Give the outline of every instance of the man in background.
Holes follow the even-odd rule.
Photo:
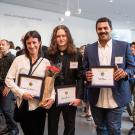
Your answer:
[[[133,95],[133,97],[134,103],[132,117],[133,115],[133,126],[130,130],[128,135],[135,135],[135,71],[133,77],[129,80],[131,91]],[[133,56],[134,60],[135,63],[135,42],[132,42],[130,46],[131,52]]]
[[[10,67],[15,57],[11,52],[9,52],[10,45],[8,41],[4,39],[2,41],[1,39],[0,46],[0,52],[1,56],[0,61],[0,107],[2,110],[6,119],[6,121],[9,133],[11,134],[9,135],[17,135],[19,131],[16,123],[13,118],[14,106],[14,96],[13,94],[5,84],[5,78]]]

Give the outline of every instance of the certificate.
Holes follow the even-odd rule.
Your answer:
[[[76,98],[76,86],[70,85],[67,86],[59,87],[56,88],[56,94],[57,92],[56,97],[56,101],[58,106],[65,105],[67,105],[68,104]]]
[[[31,76],[23,74],[19,74],[19,77],[18,84],[21,89],[23,89],[24,92],[27,92],[34,96],[34,98],[36,98],[40,99],[42,97],[43,91],[43,78],[34,76]]]
[[[99,67],[92,67],[91,70],[93,74],[93,77],[91,82],[91,86],[94,87],[113,87],[114,85],[114,80],[113,75],[114,71],[114,67],[110,66],[112,67],[108,66],[101,66]]]

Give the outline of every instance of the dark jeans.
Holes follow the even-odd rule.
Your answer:
[[[6,122],[4,114],[3,116],[3,112],[0,107],[0,135],[9,135],[8,128]]]
[[[97,133],[97,135],[120,135],[121,123],[122,114],[124,110],[124,107],[117,107],[119,108],[109,109],[99,108],[91,105],[91,109],[93,118],[97,127],[96,129]]]
[[[131,92],[133,96],[134,106],[130,103],[128,104],[127,109],[130,116],[133,116],[133,123],[135,126],[135,79],[133,79],[129,80],[129,81]],[[132,106],[131,107],[131,105],[132,105]],[[130,114],[130,112],[131,112],[131,113]]]
[[[16,130],[14,131],[19,132],[17,125],[13,118],[14,114],[14,96],[12,92],[10,91],[8,95],[6,96],[2,96],[2,93],[0,93],[0,107],[2,108],[4,116],[5,116],[7,125],[10,132],[11,131],[12,133],[12,130]]]
[[[133,116],[133,107],[134,107],[132,102],[130,102],[129,104],[128,102],[127,108],[126,108],[129,115],[129,116]]]
[[[55,103],[50,110],[48,112],[48,135],[58,135],[58,131],[59,119],[61,113],[61,111],[63,116],[65,128],[64,131],[63,135],[75,135],[75,123],[76,111],[76,107],[70,106],[68,105],[60,107],[56,107]]]

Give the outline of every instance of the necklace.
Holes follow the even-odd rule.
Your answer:
[[[63,56],[65,54],[62,52],[60,52],[60,55]]]

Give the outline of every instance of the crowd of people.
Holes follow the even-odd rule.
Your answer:
[[[121,129],[122,115],[125,108],[131,101],[135,95],[135,42],[130,44],[126,42],[116,40],[111,38],[112,27],[112,23],[110,19],[106,17],[101,17],[96,22],[96,30],[98,37],[97,41],[92,44],[83,45],[78,49],[74,43],[71,33],[68,27],[64,25],[59,25],[54,28],[52,34],[50,41],[50,45],[47,47],[42,45],[42,40],[38,31],[28,31],[23,37],[22,41],[23,45],[23,50],[16,46],[16,52],[12,51],[11,42],[5,39],[0,39],[0,122],[0,135],[18,135],[19,133],[17,122],[19,123],[23,131],[24,135],[43,135],[45,126],[46,114],[48,115],[48,135],[58,135],[59,123],[60,114],[62,114],[64,122],[64,128],[63,135],[75,135],[75,124],[77,107],[83,104],[84,108],[84,113],[80,117],[86,117],[90,120],[94,120],[97,135],[121,135]],[[39,105],[40,101],[40,97],[35,96],[30,90],[20,87],[20,81],[26,86],[28,78],[40,80],[44,80],[46,77],[46,69],[52,65],[58,67],[60,71],[55,79],[53,88],[49,97],[43,100],[41,105]],[[129,135],[135,135],[135,105],[132,113],[133,119],[133,127],[129,131]],[[66,99],[58,102],[62,94],[63,89],[65,95],[70,94],[64,97]],[[38,85],[36,88],[36,92],[41,91]],[[25,81],[24,83],[20,76],[24,76]],[[16,113],[20,113],[17,119],[16,117]],[[29,86],[34,85],[30,81]],[[69,101],[65,102],[68,96]]]

